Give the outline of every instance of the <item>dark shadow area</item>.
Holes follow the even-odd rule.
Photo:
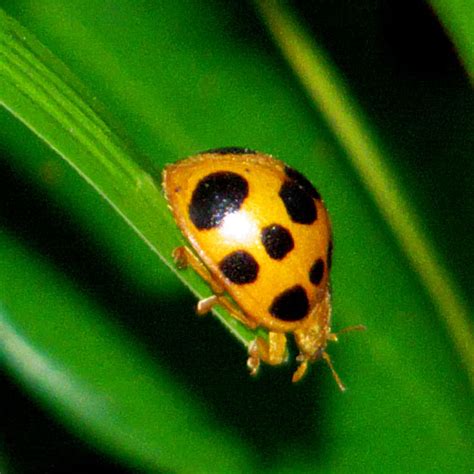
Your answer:
[[[314,456],[318,456],[320,433],[317,420],[323,420],[321,401],[318,394],[311,386],[315,382],[313,375],[297,386],[291,385],[291,372],[294,367],[274,368],[263,366],[260,375],[255,380],[248,375],[244,348],[212,317],[198,318],[194,313],[195,299],[184,287],[175,294],[147,294],[121,271],[120,264],[75,223],[72,216],[49,198],[46,192],[33,183],[25,180],[0,161],[0,173],[3,185],[0,191],[0,226],[7,229],[73,281],[78,289],[114,316],[121,327],[138,339],[152,357],[182,381],[191,393],[205,401],[211,417],[243,439],[247,440],[264,466],[269,468],[288,444],[305,446]],[[75,456],[75,450],[84,449],[84,459],[90,458],[92,463],[108,463],[89,450],[72,435],[48,435],[49,417],[34,407],[29,408],[28,398],[12,396],[11,421],[6,428],[12,440],[17,436],[26,443],[18,443],[16,451],[26,450],[19,458],[30,459],[59,451],[65,459]],[[28,418],[31,429],[18,424],[18,433],[13,422],[16,411],[29,413]],[[42,446],[41,453],[29,450],[35,445]],[[20,391],[10,386],[9,390]],[[150,258],[157,257],[150,252]]]
[[[380,11],[383,43],[393,64],[403,74],[417,78],[425,78],[431,80],[453,80],[468,85],[468,81],[454,46],[434,12],[426,1],[420,0],[402,0],[383,3]]]
[[[472,242],[466,245],[466,236],[474,233],[473,217],[460,216],[456,209],[466,209],[466,203],[474,202],[474,188],[471,183],[474,140],[474,95],[468,78],[449,35],[426,0],[406,0],[343,2],[334,3],[321,0],[294,0],[298,17],[324,48],[330,59],[338,68],[380,137],[392,160],[391,164],[409,199],[413,197],[427,234],[431,236],[437,247],[444,255],[444,260],[463,286],[465,298],[473,302],[471,270],[473,249]],[[474,206],[469,206],[472,211],[469,216],[474,216]],[[469,140],[469,130],[473,131]]]
[[[95,451],[93,447],[74,436],[39,406],[36,401],[27,394],[2,371],[0,371],[0,388],[2,396],[2,413],[1,417],[2,439],[11,460],[12,472],[24,474],[84,474],[94,472],[120,474],[139,473],[136,469],[130,470],[113,461],[109,458]]]
[[[305,25],[314,35],[316,41],[321,41],[341,69],[348,74],[351,84],[354,79],[357,84],[363,82],[363,75],[368,84],[372,84],[376,81],[383,82],[388,86],[393,84],[385,81],[383,76],[368,73],[371,69],[364,68],[378,60],[377,66],[386,66],[386,73],[398,71],[401,77],[414,79],[427,78],[431,80],[448,79],[468,86],[469,82],[450,39],[429,4],[423,0],[392,0],[384,1],[362,0],[358,2],[340,2],[338,8],[334,8],[334,3],[321,0],[294,0],[294,4],[300,17],[305,20]],[[356,56],[353,51],[360,51]]]

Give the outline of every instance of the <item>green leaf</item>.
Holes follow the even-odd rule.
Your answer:
[[[431,0],[430,3],[448,30],[457,47],[458,53],[463,62],[472,82],[474,79],[474,14],[471,2],[468,0]]]
[[[172,219],[160,189],[160,176],[149,167],[151,174],[145,171],[146,164],[115,132],[101,116],[98,103],[86,92],[84,87],[66,67],[14,20],[0,11],[0,56],[2,60],[0,74],[2,85],[0,100],[3,105],[30,128],[69,163],[127,222],[134,231],[176,272],[171,257],[172,249],[183,242]],[[231,332],[248,346],[255,336],[251,332],[231,318],[222,310],[216,310]],[[191,272],[178,272],[179,276],[202,297],[206,291],[205,285]]]
[[[207,472],[210,465],[223,472],[241,472],[242,466],[248,463],[243,445],[235,453],[234,450],[240,442],[223,431],[216,440],[216,427],[206,414],[202,401],[185,392],[179,385],[170,381],[169,373],[154,362],[138,343],[109,321],[107,316],[52,269],[30,254],[5,234],[0,234],[0,282],[0,356],[4,364],[28,387],[34,387],[37,394],[67,425],[93,440],[99,440],[103,448],[133,465],[140,465],[152,470],[164,468],[182,472]]]
[[[106,295],[85,306],[77,291],[71,291],[66,269],[77,262],[64,252],[60,273],[48,279],[58,298],[32,310],[28,302],[45,269],[29,251],[23,254],[22,272],[11,281],[12,295],[0,296],[10,326],[26,343],[88,388],[94,400],[105,392],[111,405],[124,401],[120,390],[134,390],[167,387],[179,416],[177,423],[166,408],[159,427],[133,396],[122,414],[146,443],[141,451],[115,424],[105,435],[103,427],[114,420],[74,412],[76,391],[66,393],[35,378],[26,379],[18,366],[9,365],[13,375],[24,379],[26,391],[40,393],[52,412],[95,447],[142,467],[152,457],[160,465],[180,472],[189,470],[196,458],[206,471],[291,472],[424,472],[428,471],[465,472],[472,468],[472,396],[465,364],[461,363],[451,330],[438,315],[439,307],[446,316],[459,306],[461,322],[472,311],[456,287],[459,280],[471,284],[470,243],[451,246],[453,230],[441,221],[439,234],[420,231],[419,223],[438,222],[450,177],[441,171],[434,175],[436,196],[424,200],[413,190],[407,207],[404,177],[394,158],[413,164],[404,142],[414,133],[412,113],[399,129],[391,106],[384,108],[385,134],[361,113],[353,89],[348,88],[313,39],[303,57],[323,57],[318,81],[322,88],[317,103],[325,104],[321,114],[314,106],[316,102],[280,57],[254,12],[235,2],[162,2],[156,5],[125,0],[79,2],[43,1],[40,11],[34,1],[18,0],[4,7],[28,29],[20,35],[28,38],[23,46],[7,35],[3,40],[27,55],[10,57],[10,48],[0,50],[15,64],[26,59],[36,81],[16,75],[17,83],[0,89],[0,94],[8,95],[9,107],[52,147],[91,177],[92,183],[129,222],[121,228],[103,199],[95,199],[93,188],[57,164],[60,159],[5,114],[2,118],[3,161],[28,183],[32,202],[40,190],[65,212],[79,236],[98,246],[100,258],[86,262],[100,275],[108,259],[120,270],[121,284],[103,288],[84,276],[83,286],[94,285],[92,295]],[[159,171],[165,163],[201,150],[226,145],[246,146],[272,153],[304,172],[317,186],[331,211],[335,240],[333,279],[335,329],[363,322],[368,332],[345,337],[328,349],[349,391],[339,394],[326,367],[317,363],[303,383],[293,387],[289,381],[293,367],[263,368],[261,378],[251,381],[245,370],[245,352],[209,319],[198,322],[175,277],[131,232],[132,227],[170,264],[170,250],[182,241],[159,194]],[[448,154],[468,163],[461,175],[470,184],[469,103],[459,86],[459,96],[440,94],[443,84],[432,78],[439,88],[422,87],[429,101],[457,125],[454,142],[445,123],[435,114],[419,126],[433,143],[420,141],[421,152],[441,162],[443,141],[455,144]],[[413,245],[421,247],[424,262],[446,243],[451,264],[446,290],[455,300],[437,293],[425,278],[440,278],[413,264]],[[357,35],[336,29],[342,16],[328,2],[320,2],[317,12],[331,33],[349,48]],[[74,341],[58,339],[58,326],[34,316],[37,311],[69,329],[77,328],[75,306],[85,330],[76,329],[80,343],[89,348],[86,360]],[[146,299],[151,291],[160,305],[147,307],[119,300],[133,316],[130,326],[113,300],[124,289],[132,300]],[[379,55],[366,79],[387,80],[385,91],[398,88],[397,80],[381,73],[387,65]],[[387,153],[384,140],[393,126],[399,136],[397,155]],[[183,425],[191,445],[175,448],[171,431]],[[285,33],[280,45],[304,31],[299,18],[290,32],[285,22],[278,24]],[[455,202],[461,221],[470,221],[469,198]],[[200,296],[209,290],[190,273],[182,275]],[[115,370],[129,352],[132,362],[119,381]],[[416,92],[397,97],[411,112]],[[402,232],[414,225],[416,242],[404,243]],[[468,196],[461,179],[452,183],[453,193]],[[110,377],[96,366],[102,359],[115,368]],[[19,259],[16,245],[8,245],[9,263]],[[45,179],[45,170],[61,168],[56,180]],[[404,206],[393,210],[387,196]],[[141,266],[148,254],[150,262],[139,277]],[[201,435],[205,441],[197,453],[196,441]],[[436,272],[447,265],[437,258]],[[388,174],[390,194],[383,196]],[[4,271],[16,275],[13,262]],[[276,5],[265,17],[280,13]],[[110,330],[112,342],[101,342]],[[30,93],[35,83],[42,94]],[[299,58],[295,52],[287,56],[293,62]],[[146,383],[139,376],[143,363]],[[216,452],[223,464],[212,462]],[[43,45],[30,38],[33,31]],[[148,338],[135,329],[151,332]],[[367,144],[359,138],[367,132]],[[373,166],[367,166],[364,150]],[[458,329],[461,339],[470,337]]]

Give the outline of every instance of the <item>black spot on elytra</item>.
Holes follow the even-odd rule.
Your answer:
[[[258,274],[259,266],[253,256],[244,250],[239,250],[228,255],[220,262],[219,267],[222,272],[232,283],[239,284],[246,284],[251,283],[256,280]]]
[[[312,266],[309,273],[309,277],[311,282],[315,285],[319,285],[324,275],[324,268],[325,270],[324,261],[320,258],[315,261],[315,262]]]
[[[190,218],[194,224],[199,229],[210,229],[220,225],[225,216],[238,210],[241,206],[248,194],[248,183],[243,177],[236,173],[223,171],[210,174],[200,180],[193,193],[189,209]]]
[[[297,321],[303,319],[307,314],[309,310],[309,301],[305,290],[301,285],[297,285],[283,292],[274,299],[272,305],[270,306],[269,311],[274,317],[284,321]]]
[[[293,180],[286,180],[280,188],[279,194],[292,221],[301,224],[312,224],[317,218],[317,211],[315,203],[311,195],[297,182]]]
[[[322,199],[319,193],[310,181],[302,174],[296,170],[288,166],[285,166],[285,173],[287,177],[295,181],[312,197],[317,200]]]
[[[273,224],[264,228],[261,233],[261,239],[267,253],[272,259],[281,260],[294,248],[294,242],[291,233],[284,227],[278,224]]]
[[[328,245],[327,254],[327,266],[329,270],[331,269],[332,265],[333,245],[333,242],[331,238]]]
[[[221,155],[230,154],[256,154],[257,152],[248,148],[238,147],[221,147],[223,148],[218,148],[207,150],[203,152],[200,153],[203,154],[223,154]]]

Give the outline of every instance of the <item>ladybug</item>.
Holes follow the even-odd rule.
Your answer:
[[[344,387],[333,367],[326,349],[328,341],[337,341],[337,335],[331,332],[331,303],[329,283],[333,245],[329,215],[318,191],[302,174],[271,156],[244,148],[231,147],[210,150],[166,166],[163,172],[163,189],[176,223],[193,248],[185,246],[174,249],[173,256],[180,269],[190,265],[211,287],[213,295],[198,302],[197,314],[206,314],[214,305],[221,305],[236,319],[251,329],[262,327],[268,330],[268,341],[258,336],[248,347],[248,366],[252,375],[256,374],[261,361],[275,366],[287,360],[287,334],[292,333],[300,352],[296,359],[299,365],[292,378],[295,383],[306,373],[309,363],[321,358],[327,362],[340,388]]]

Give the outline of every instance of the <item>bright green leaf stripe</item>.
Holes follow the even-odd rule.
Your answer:
[[[396,181],[383,157],[383,153],[375,141],[366,120],[332,65],[328,62],[320,48],[309,38],[298,23],[280,2],[272,2],[265,0],[257,0],[256,4],[264,20],[289,63],[295,71],[311,98],[326,117],[334,132],[347,152],[348,157],[377,204],[399,242],[439,311],[470,376],[474,385],[474,338],[468,315],[468,309],[460,296],[450,275],[424,233],[419,218],[407,199],[400,193],[400,185]]]
[[[62,126],[64,132],[69,132],[84,150],[88,151],[91,161],[97,161],[111,173],[116,173],[120,172],[131,181],[139,174],[139,169],[131,164],[122,151],[120,144],[114,143],[115,136],[106,125],[81,98],[81,92],[84,97],[85,92],[72,88],[73,79],[70,73],[38,44],[33,42],[29,36],[19,37],[17,25],[10,19],[2,14],[2,35],[1,39],[2,77],[5,81],[11,80],[21,94],[32,102],[40,105],[43,112],[57,127]],[[54,69],[47,66],[53,65]]]
[[[165,262],[198,297],[202,297],[210,290],[191,272],[177,272],[170,257],[173,248],[182,243],[181,237],[169,212],[165,200],[155,179],[140,166],[140,160],[101,117],[105,114],[98,110],[98,104],[90,97],[85,88],[69,70],[26,30],[0,10],[0,102],[39,136],[74,168],[91,186],[95,188],[138,234]],[[255,338],[255,334],[229,316],[224,310],[219,308],[216,313],[221,321],[239,341],[247,345]]]
[[[456,45],[460,57],[469,75],[472,83],[474,80],[474,7],[472,0],[431,0],[431,5],[447,28]]]
[[[86,434],[114,456],[119,456],[133,466],[139,466],[151,472],[164,468],[177,472],[241,472],[250,461],[250,455],[235,437],[222,431],[216,437],[219,427],[207,415],[202,402],[191,394],[183,392],[183,387],[169,376],[169,370],[159,366],[132,338],[111,322],[111,315],[106,315],[73,287],[62,276],[43,263],[3,232],[0,236],[0,361],[23,383],[34,388],[34,393],[50,406],[55,416],[59,417],[77,433]]]

